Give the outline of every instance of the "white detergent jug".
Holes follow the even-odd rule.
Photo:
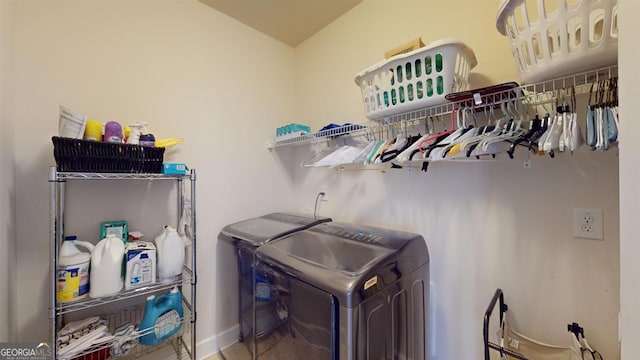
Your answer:
[[[155,241],[157,253],[157,262],[158,274],[160,282],[164,284],[174,282],[177,276],[181,274],[184,265],[185,249],[185,245],[184,240],[180,237],[175,228],[169,226],[165,226],[161,234],[156,237]]]
[[[103,297],[113,295],[120,291],[123,286],[122,267],[125,250],[124,242],[114,234],[109,234],[106,238],[102,239],[95,247],[92,253],[90,279],[91,284],[90,291],[90,297],[95,298]]]
[[[90,286],[89,279],[89,275],[91,254],[90,253],[94,248],[93,244],[83,241],[77,241],[75,236],[66,236],[60,248],[59,253],[57,276],[57,301],[61,303],[74,301],[84,298],[88,295]],[[76,246],[82,246],[90,252],[81,252]]]

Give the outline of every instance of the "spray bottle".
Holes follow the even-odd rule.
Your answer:
[[[146,126],[149,124],[145,123],[137,122],[134,123],[129,125],[130,130],[131,128],[131,133],[127,140],[127,144],[131,144],[138,145],[139,143],[140,134],[148,132]]]

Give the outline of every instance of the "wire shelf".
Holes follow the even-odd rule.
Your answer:
[[[58,359],[89,360],[102,360],[107,358],[118,359],[135,359],[147,354],[154,353],[168,347],[173,349],[179,359],[184,357],[188,358],[192,358],[192,350],[189,345],[190,340],[185,338],[192,336],[190,331],[191,327],[191,323],[195,321],[190,308],[187,303],[183,301],[183,318],[175,322],[170,322],[139,331],[139,327],[145,312],[145,305],[137,305],[114,313],[102,314],[100,318],[106,320],[107,329],[110,334],[114,334],[117,328],[124,324],[129,323],[135,326],[135,344],[119,357],[112,353],[121,339],[113,338],[107,341],[90,347],[70,357],[62,355],[58,356]],[[144,345],[137,340],[147,334],[167,332],[176,327],[180,328],[176,333],[159,343],[154,345]]]
[[[177,277],[173,282],[166,284],[157,283],[149,286],[128,290],[123,290],[113,296],[98,298],[88,298],[68,303],[58,303],[55,308],[55,315],[61,315],[90,308],[115,302],[157,292],[164,290],[170,290],[175,287],[188,284],[192,284],[192,271],[185,266],[183,274]]]
[[[366,131],[367,126],[362,124],[354,124],[350,125],[347,125],[336,128],[319,131],[311,134],[307,134],[280,140],[277,137],[270,147],[277,147],[287,145],[291,145],[299,143],[317,141],[325,140],[348,134],[354,135]]]
[[[163,174],[143,173],[95,173],[73,172],[58,172],[56,171],[54,180],[113,180],[125,179],[134,180],[177,180],[189,178],[190,174],[184,175]]]
[[[177,286],[183,292],[182,301],[184,313],[184,323],[180,325],[182,330],[162,343],[151,346],[137,345],[125,358],[137,358],[151,352],[147,359],[163,358],[165,352],[174,349],[180,359],[186,358],[195,359],[196,319],[196,234],[195,189],[196,173],[194,168],[187,174],[89,172],[79,171],[57,171],[56,165],[49,168],[50,206],[50,278],[51,284],[49,314],[50,318],[51,338],[57,339],[63,323],[91,314],[102,313],[120,308],[126,309],[115,314],[101,317],[108,320],[110,332],[126,320],[138,325],[142,314],[142,307],[138,307],[137,312],[130,309],[132,304],[143,303],[148,295],[166,292]],[[115,295],[96,299],[89,298],[67,303],[57,303],[57,268],[58,248],[62,240],[64,222],[65,191],[67,180],[79,180],[83,181],[96,180],[137,180],[141,181],[170,180],[178,182],[176,190],[179,213],[185,205],[189,204],[191,216],[191,244],[186,245],[192,257],[183,268],[182,274],[176,277],[173,282],[167,284],[155,283],[151,285],[129,290],[122,290]],[[106,336],[102,336],[103,341],[89,349],[84,349],[81,343],[75,343],[80,349],[69,348],[60,356],[57,346],[53,347],[55,358],[60,359],[71,356],[75,360],[100,360],[109,357],[116,358],[110,352],[111,340]],[[190,180],[190,191],[183,187],[185,180]],[[83,354],[78,354],[76,350],[82,350]],[[155,352],[159,350],[161,354]]]
[[[574,89],[576,95],[587,94],[590,90],[592,85],[602,81],[612,79],[618,76],[618,65],[613,65],[608,67],[582,72],[567,76],[535,83],[526,84],[510,89],[480,96],[473,99],[469,99],[432,106],[422,109],[377,119],[372,122],[354,125],[348,127],[335,129],[291,138],[281,141],[276,140],[268,147],[277,147],[288,145],[301,144],[325,140],[348,134],[353,135],[361,135],[369,131],[377,131],[377,128],[390,124],[401,123],[425,119],[449,114],[457,109],[470,108],[480,111],[499,106],[506,103],[519,101],[525,104],[533,105],[552,102],[556,94],[570,88]]]

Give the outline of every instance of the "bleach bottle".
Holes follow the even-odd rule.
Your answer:
[[[181,293],[176,287],[167,294],[157,297],[153,295],[147,297],[145,312],[140,325],[139,333],[142,334],[139,339],[140,343],[147,345],[156,345],[172,336],[181,328],[183,320],[183,310]]]
[[[176,229],[165,225],[160,235],[155,238],[155,243],[157,251],[157,264],[159,280],[163,284],[170,284],[176,281],[176,276],[181,275],[183,270],[185,255],[185,243],[182,237],[178,234]]]
[[[124,284],[122,270],[125,250],[125,246],[122,240],[113,234],[109,234],[96,245],[91,258],[91,269],[90,278],[91,284],[90,293],[90,297],[96,298],[114,295],[122,289]]]
[[[57,294],[56,298],[59,303],[69,302],[85,298],[89,293],[90,285],[89,281],[91,252],[94,248],[93,244],[83,241],[77,241],[75,236],[66,236],[60,248],[59,254],[57,274]],[[81,252],[76,246],[82,246],[90,252]]]

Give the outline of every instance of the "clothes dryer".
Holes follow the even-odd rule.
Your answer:
[[[368,226],[332,222],[317,225],[261,246],[256,252],[255,266],[257,274],[268,281],[271,291],[270,303],[274,303],[277,310],[277,326],[269,332],[259,333],[254,326],[254,359],[357,360],[423,360],[428,358],[429,253],[424,239],[421,235]],[[254,298],[254,310],[257,315],[265,301]]]

